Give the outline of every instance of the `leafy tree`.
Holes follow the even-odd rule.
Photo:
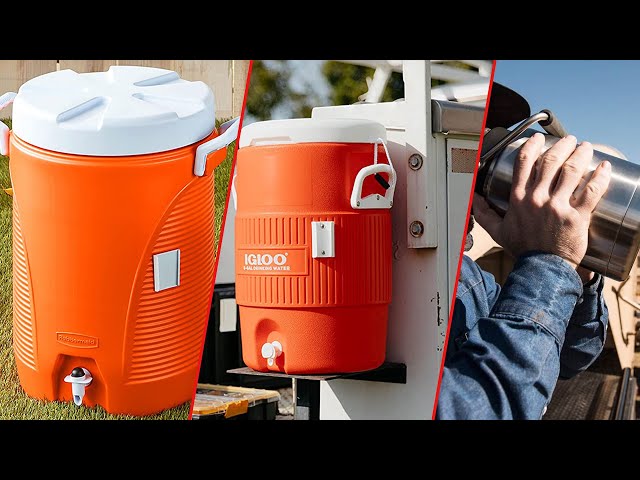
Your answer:
[[[290,110],[292,118],[305,117],[310,117],[312,108],[320,103],[317,95],[309,85],[303,85],[301,91],[293,90],[290,85],[291,71],[287,61],[280,60],[274,61],[255,60],[252,67],[251,80],[246,106],[249,114],[260,120],[267,120],[272,118],[273,111],[280,107],[286,107]]]
[[[286,99],[289,94],[289,84],[290,74],[288,69],[282,67],[283,61],[272,61],[274,65],[270,68],[261,60],[254,60],[251,73],[250,87],[247,96],[246,106],[248,113],[260,120],[267,120],[271,118],[272,112],[278,106]]]
[[[323,73],[328,82],[331,87],[330,102],[334,105],[343,105],[356,103],[361,95],[367,92],[368,88],[366,78],[373,78],[375,70],[373,68],[333,61],[327,61],[323,67]],[[404,84],[402,78],[402,74],[394,71],[386,87],[382,97],[383,102],[393,101],[404,96]]]
[[[260,61],[256,59],[253,63],[251,83],[247,99],[247,109],[249,114],[259,120],[270,119],[277,109],[284,108],[292,118],[309,117],[314,106],[325,105],[344,105],[358,102],[360,96],[368,91],[366,77],[373,78],[375,69],[336,61],[326,61],[322,67],[322,73],[330,86],[329,99],[321,99],[310,85],[304,84],[293,89],[291,85],[291,67],[287,61],[279,60]],[[386,87],[381,100],[386,103],[404,97],[404,85],[401,73],[394,71]],[[443,64],[474,70],[472,66],[456,61],[448,61]],[[446,82],[434,79],[431,86],[436,86]]]

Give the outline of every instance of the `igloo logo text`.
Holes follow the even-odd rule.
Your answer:
[[[266,253],[262,254],[258,253],[244,253],[244,270],[251,271],[290,271],[290,268],[287,264],[288,255],[287,251],[282,253],[276,253],[272,254]]]
[[[305,246],[292,246],[288,247],[275,247],[267,248],[254,247],[236,248],[236,274],[247,275],[307,275],[309,266],[309,249]]]

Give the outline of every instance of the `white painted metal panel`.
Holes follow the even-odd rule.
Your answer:
[[[462,236],[466,227],[468,203],[469,196],[474,174],[473,171],[456,172],[453,166],[453,161],[456,151],[464,151],[475,157],[477,155],[478,141],[458,138],[450,138],[446,140],[448,177],[447,179],[448,187],[447,195],[448,199],[447,207],[449,227],[449,270],[452,274],[449,280],[449,295],[452,296],[459,259],[459,250],[462,244]]]
[[[447,183],[447,206],[446,211],[448,230],[448,264],[447,269],[448,285],[447,298],[452,299],[456,279],[462,241],[462,237],[466,227],[467,219],[468,201],[474,174],[470,169],[474,169],[477,154],[478,140],[468,136],[458,136],[451,138],[444,135],[438,135],[438,157],[442,157],[441,149],[446,147]],[[449,316],[448,306],[445,314],[438,318],[438,341],[437,351],[441,354],[445,342]],[[459,157],[466,154],[467,159],[473,158],[473,165],[464,165],[460,168]],[[456,166],[455,160],[459,160]]]
[[[406,109],[407,118],[405,135],[406,147],[406,158],[402,160],[406,164],[411,155],[419,155],[424,163],[419,170],[406,169],[407,185],[403,195],[402,191],[396,191],[396,197],[402,195],[411,200],[406,202],[407,218],[407,225],[405,232],[408,248],[433,248],[438,246],[438,218],[437,183],[439,178],[436,172],[438,167],[435,152],[435,141],[431,132],[431,112],[430,87],[426,90],[425,85],[431,85],[430,69],[432,65],[427,61],[417,61],[412,60],[404,62],[403,76],[405,85]],[[409,227],[413,222],[420,222],[423,226],[424,232],[419,236],[412,236]]]
[[[441,247],[434,249],[412,249],[407,246],[407,171],[408,159],[404,127],[406,123],[404,102],[336,107],[315,108],[312,116],[320,118],[338,117],[375,119],[386,126],[389,148],[398,176],[394,205],[392,209],[393,267],[393,296],[389,314],[389,328],[387,344],[387,361],[406,363],[407,367],[407,385],[347,380],[334,380],[321,383],[321,419],[430,419],[439,370],[438,337],[438,318],[448,313],[448,305],[446,229],[439,229],[443,238],[438,239]],[[443,157],[440,171],[441,181],[440,194],[442,204],[446,206],[446,164]]]
[[[398,174],[394,205],[392,209],[393,287],[392,303],[389,312],[389,328],[387,344],[387,360],[407,364],[407,385],[347,380],[321,381],[320,419],[430,419],[440,368],[441,352],[449,311],[449,301],[458,263],[450,259],[451,251],[458,257],[471,180],[471,175],[451,174],[447,162],[447,137],[440,134],[436,140],[431,133],[431,119],[423,103],[430,104],[429,96],[416,94],[422,101],[414,101],[408,93],[406,102],[399,102],[315,108],[312,114],[316,118],[363,118],[377,121],[385,125],[391,157]],[[425,192],[408,194],[410,181],[413,191],[427,187],[432,205],[436,205],[425,225],[437,225],[437,229],[431,229],[430,240],[438,248],[411,248],[408,232],[409,211],[415,211],[414,198],[424,198]],[[430,153],[422,184],[409,175],[408,158],[416,150]],[[458,136],[449,146],[475,146],[479,136]],[[430,86],[426,68],[417,64],[409,67]],[[422,124],[422,130],[411,127]]]

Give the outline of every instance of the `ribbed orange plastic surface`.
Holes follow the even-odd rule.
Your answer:
[[[239,301],[248,306],[329,306],[389,303],[391,291],[391,266],[389,261],[390,243],[390,216],[386,213],[371,213],[363,215],[297,216],[250,218],[236,218],[237,241],[238,245],[277,246],[285,253],[291,247],[311,245],[311,221],[335,221],[336,243],[336,257],[309,261],[310,268],[309,275],[238,275],[236,281]]]
[[[244,361],[249,367],[261,371],[281,371],[292,374],[349,372],[377,368],[385,359],[388,305],[391,300],[391,217],[388,209],[353,209],[349,203],[355,177],[361,169],[373,163],[374,144],[308,143],[242,147],[238,152],[236,187],[238,202],[236,221],[236,294],[239,307]],[[312,222],[334,222],[335,257],[312,258]],[[270,366],[261,354],[262,345],[275,341],[282,345],[282,353]],[[364,183],[363,196],[373,193],[384,195],[385,190],[369,177]],[[383,148],[378,149],[379,162],[388,163]]]
[[[146,266],[141,299],[133,315],[135,326],[131,356],[129,380],[133,382],[147,382],[170,375],[177,375],[198,367],[201,347],[209,311],[208,295],[213,278],[214,264],[214,233],[210,223],[202,219],[214,219],[213,176],[207,176],[201,181],[193,183],[178,199],[165,223],[152,252],[160,253],[180,247],[181,253],[181,287],[154,292],[153,263],[150,259]]]
[[[63,380],[76,366],[88,369],[94,378],[82,402],[87,406],[102,405],[108,412],[138,415],[150,414],[190,401],[197,376],[200,352],[208,316],[213,280],[213,232],[214,214],[213,169],[226,157],[226,148],[209,156],[206,177],[197,177],[192,173],[197,144],[167,152],[129,157],[99,157],[68,155],[40,149],[11,135],[10,166],[15,201],[14,230],[14,343],[20,383],[28,395],[42,399],[72,401],[71,385]],[[153,283],[153,254],[180,249],[180,285],[156,292]],[[215,137],[215,132],[201,142]]]
[[[13,341],[14,351],[17,358],[30,368],[36,370],[36,357],[34,349],[35,330],[32,319],[31,292],[29,277],[29,265],[23,239],[17,202],[13,201],[13,298],[14,302]]]

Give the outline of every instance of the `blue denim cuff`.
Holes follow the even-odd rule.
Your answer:
[[[604,300],[603,289],[605,281],[604,277],[600,274],[596,274],[593,279],[583,286],[583,292],[579,299],[571,317],[570,324],[583,325],[599,320],[604,322],[605,328],[608,317],[606,317],[606,306]]]
[[[604,282],[604,278],[601,274],[595,273],[594,277],[588,282],[583,286],[583,295],[596,295],[601,292]]]
[[[535,322],[552,334],[561,346],[563,342],[567,326],[577,302],[583,293],[582,281],[576,271],[565,261],[557,255],[535,251],[524,253],[518,258],[512,271],[509,275],[491,312],[491,317],[513,319],[529,320]]]

